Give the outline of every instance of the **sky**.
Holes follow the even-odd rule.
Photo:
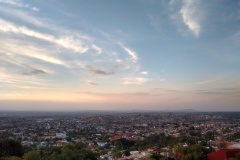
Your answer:
[[[54,110],[58,111],[73,110],[172,110],[193,109],[199,111],[240,111],[240,0],[200,0],[116,0],[50,0],[46,1],[36,0],[0,0],[0,110]]]

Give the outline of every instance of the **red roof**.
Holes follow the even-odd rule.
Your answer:
[[[240,149],[221,149],[219,150],[218,150],[212,153],[208,154],[208,160],[225,160],[230,158],[234,158],[237,153],[240,152]]]
[[[232,145],[232,143],[228,141],[223,142],[225,143],[226,147],[227,147],[231,145]]]

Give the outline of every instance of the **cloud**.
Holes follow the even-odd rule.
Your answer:
[[[198,18],[197,20],[198,14],[197,16],[198,12],[196,11],[197,9],[197,7],[194,0],[184,0],[183,3],[183,5],[180,11],[181,16],[184,23],[188,28],[196,37],[198,37],[200,33],[201,28]]]
[[[201,85],[205,84],[214,83],[219,80],[216,78],[214,79],[207,80],[196,82],[195,84]]]
[[[95,69],[100,67],[97,65],[93,66],[95,65],[88,65],[84,66],[84,67],[89,70],[92,74],[97,75],[105,75],[103,76],[115,74],[115,72],[113,71],[106,71],[102,69]],[[100,68],[102,68],[101,66]]]
[[[28,72],[24,72],[21,74],[26,75],[30,76],[33,75],[46,74],[46,72],[42,70],[38,69],[34,69]]]
[[[224,96],[231,95],[238,95],[240,94],[240,90],[236,88],[220,88],[204,89],[197,90],[191,89],[187,90],[183,89],[174,89],[158,88],[153,88],[152,92],[163,93],[169,93],[173,94],[174,93],[178,94],[177,93],[190,95],[191,93],[191,95],[195,94],[200,95],[226,95]]]
[[[121,77],[128,77],[130,73],[134,73],[139,74],[139,70],[135,69],[140,66],[137,64],[138,56],[136,52],[129,48],[127,44],[123,45],[119,45],[119,41],[115,39],[110,34],[110,37],[103,35],[101,31],[97,30],[90,33],[86,32],[81,32],[81,27],[85,28],[87,24],[79,24],[78,30],[76,30],[67,24],[60,25],[63,21],[56,21],[56,19],[51,19],[51,16],[47,18],[42,14],[44,7],[40,10],[36,7],[21,0],[0,0],[0,12],[3,14],[0,17],[0,66],[3,66],[6,73],[4,77],[1,77],[1,82],[15,85],[19,88],[39,88],[34,84],[36,81],[36,85],[46,85],[49,76],[36,76],[38,75],[51,74],[51,81],[57,81],[60,75],[69,75],[76,84],[80,77],[84,81],[88,79],[94,80],[84,84],[95,85],[99,85],[96,80],[98,75],[100,78],[120,72]],[[140,79],[134,81],[130,79],[125,83],[144,83],[147,79]],[[63,78],[59,83],[65,83]],[[20,87],[23,86],[30,86],[33,85],[32,87]],[[75,54],[77,53],[85,53],[83,54]],[[98,39],[100,35],[101,40]]]
[[[175,0],[172,0],[169,2],[170,10],[174,12],[173,16],[172,14],[172,19],[176,21],[178,26],[179,25],[182,23],[186,26],[191,33],[196,37],[199,37],[201,32],[201,23],[200,23],[203,17],[203,13],[204,13],[202,4],[201,3],[201,2],[193,0],[183,0],[179,1]],[[178,6],[181,5],[181,6],[179,10]],[[178,3],[181,2],[181,4]]]
[[[33,7],[32,6],[32,10],[35,11],[39,11],[39,8]]]
[[[4,3],[10,5],[18,7],[29,7],[29,5],[21,2],[20,0],[0,0],[0,3]]]
[[[91,69],[91,72],[97,75],[111,75],[115,73],[113,72],[107,72],[102,70],[96,69]]]
[[[87,52],[89,48],[83,44],[83,42],[78,38],[76,38],[72,36],[64,36],[58,39],[56,37],[52,42],[56,43],[64,47],[64,48],[71,49],[75,52],[83,53]]]
[[[91,82],[87,82],[87,84],[95,86],[100,85],[97,83],[93,82],[89,81]]]
[[[98,45],[97,47],[94,43],[94,45],[92,45],[92,48],[97,51],[97,54],[101,54],[102,52],[102,47],[101,49]]]
[[[136,63],[138,59],[137,53],[132,50],[131,50],[128,48],[122,45],[122,48],[131,56],[131,60]]]
[[[0,80],[0,84],[5,84],[4,85],[4,87],[7,87],[9,92],[10,91],[13,89],[13,91],[16,91],[16,87],[18,88],[22,88],[20,87],[24,86],[41,87],[46,86],[48,83],[48,81],[44,79],[38,78],[40,77],[30,76],[23,76],[23,74],[17,74],[8,70],[8,68],[0,67],[0,74],[1,72]],[[32,71],[36,73],[37,72],[42,72],[40,71]],[[1,85],[0,86],[1,88]]]
[[[48,21],[48,23],[45,23],[39,19],[34,17],[30,15],[25,11],[13,9],[1,6],[0,7],[0,11],[5,13],[6,14],[10,15],[26,22],[30,24],[35,26],[42,27],[49,29],[53,28],[56,29],[56,27],[50,25]]]
[[[7,33],[11,33],[21,35],[23,35],[35,38],[57,44],[67,49],[70,49],[74,51],[75,52],[85,53],[88,49],[88,47],[84,46],[80,39],[72,36],[63,36],[59,38],[52,35],[42,33],[35,31],[23,26],[16,25],[10,22],[8,22],[2,19],[0,19],[1,26],[0,27],[0,31]]]
[[[44,61],[55,64],[66,66],[66,64],[62,61],[53,57],[47,56],[41,54],[37,54],[29,55],[31,54],[26,54],[26,55],[34,58],[39,59],[43,61]]]
[[[146,75],[148,75],[148,72],[144,71],[142,72],[141,73],[141,74]]]
[[[55,57],[43,54],[45,53],[51,53],[51,52],[44,49],[45,48],[35,47],[34,45],[30,45],[29,46],[30,42],[28,43],[23,41],[19,43],[14,40],[5,40],[0,38],[1,45],[0,47],[0,51],[7,53],[11,53],[11,54],[24,56],[32,58],[41,60],[50,63],[65,66],[67,66],[67,64],[56,57]],[[22,62],[16,62],[20,65],[22,65],[24,63]]]
[[[238,95],[240,94],[240,90],[236,88],[213,88],[215,89],[200,90],[198,90],[194,91],[198,94],[214,95]]]
[[[123,82],[123,84],[132,84],[141,85],[147,82],[148,80],[149,79],[138,77],[140,78],[122,78]]]
[[[129,92],[117,93],[115,92],[107,93],[91,92],[73,92],[76,94],[82,94],[93,95],[100,96],[104,96],[111,97],[109,96],[118,97],[122,97],[131,96],[135,97],[144,96],[160,96],[162,95],[148,92],[144,92],[138,91],[140,92]]]

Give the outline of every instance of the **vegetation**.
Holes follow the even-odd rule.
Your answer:
[[[23,155],[23,149],[20,143],[16,141],[8,139],[2,139],[4,140],[0,140],[0,158],[5,157],[9,157],[14,156],[19,157]]]
[[[98,155],[95,153],[87,149],[85,145],[81,143],[67,145],[61,148],[47,148],[36,150],[31,150],[23,154],[23,149],[20,143],[12,140],[5,139],[0,141],[0,160],[97,160]]]
[[[230,160],[240,160],[240,152],[238,152],[235,157],[236,158],[230,158]]]
[[[181,156],[181,160],[207,160],[207,156],[206,156],[209,152],[210,154],[210,150],[209,150],[204,147],[200,145],[196,144],[197,145],[193,145],[189,147],[179,147],[178,150],[179,151]]]

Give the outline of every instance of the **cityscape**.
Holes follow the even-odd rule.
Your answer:
[[[162,160],[166,159],[179,160],[184,158],[189,160],[189,154],[196,157],[193,159],[211,160],[219,150],[232,150],[240,152],[240,112],[142,112],[94,112],[90,111],[82,112],[5,112],[0,113],[0,139],[7,139],[19,142],[25,151],[39,151],[38,156],[49,160],[55,151],[47,152],[52,149],[59,150],[58,156],[64,159],[63,155],[60,154],[65,151],[60,151],[60,147],[65,149],[74,145],[81,145],[90,152],[92,157],[86,157],[91,159],[116,160],[135,160],[139,159],[144,160],[157,158]],[[197,149],[193,151],[185,153],[183,149],[188,149],[195,146]],[[1,156],[4,156],[4,148],[1,148]],[[72,155],[72,158],[79,159],[78,155]],[[236,152],[231,158],[235,158]],[[71,157],[70,153],[65,154]]]

